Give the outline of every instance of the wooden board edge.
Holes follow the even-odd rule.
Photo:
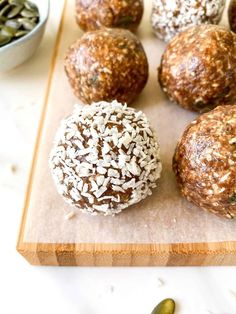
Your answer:
[[[219,266],[223,265],[231,266],[236,265],[236,241],[229,241],[225,242],[203,243],[187,243],[165,244],[63,244],[41,243],[18,243],[17,248],[18,252],[23,255],[30,264],[35,265],[68,266]]]
[[[26,222],[26,218],[28,210],[28,206],[30,198],[35,169],[37,161],[38,150],[39,148],[43,127],[44,118],[46,114],[47,107],[50,94],[50,89],[58,55],[59,47],[60,45],[62,32],[65,19],[65,15],[67,0],[64,0],[63,9],[61,16],[54,46],[52,54],[47,82],[45,95],[41,112],[37,134],[34,148],[33,152],[33,156],[29,173],[28,183],[26,189],[24,202],[19,230],[17,243],[17,247],[20,247],[23,242],[24,232]]]

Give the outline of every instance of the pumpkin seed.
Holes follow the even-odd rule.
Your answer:
[[[9,3],[13,5],[24,5],[24,4],[26,0],[8,0]]]
[[[30,1],[24,0],[0,0],[0,47],[5,45],[14,40],[27,34],[34,29],[39,21],[39,12],[38,8],[35,4]]]
[[[174,314],[175,310],[175,303],[173,299],[165,299],[157,305],[154,309],[151,314]]]
[[[15,35],[16,31],[16,30],[12,28],[7,26],[3,26],[2,31],[1,29],[1,34],[4,36],[9,37],[13,37]]]
[[[29,19],[25,18],[21,18],[17,20],[22,24],[22,25],[25,30],[30,30],[34,29],[34,28],[36,25],[37,24],[33,22]]]
[[[9,2],[6,0],[0,0],[0,8],[1,8],[7,4]]]
[[[38,12],[37,11],[33,11],[25,9],[24,8],[21,12],[21,16],[28,18],[38,17],[36,16],[38,16]]]
[[[29,1],[26,1],[24,4],[25,8],[31,11],[38,12],[38,10],[37,6],[33,3]]]
[[[7,26],[17,30],[20,28],[22,24],[18,21],[15,19],[9,19],[11,20],[7,20],[5,23],[5,26]]]
[[[26,30],[18,30],[15,34],[15,38],[18,38],[24,36],[30,32]]]
[[[122,16],[122,18],[121,16],[117,22],[116,21],[116,26],[121,26],[128,27],[132,22],[133,24],[133,18],[130,16]]]
[[[13,7],[11,11],[8,13],[7,17],[10,18],[16,17],[22,10],[23,9],[23,5],[18,5],[14,7]]]
[[[12,37],[8,36],[5,36],[0,33],[0,47],[1,47],[7,44],[11,41]]]
[[[3,16],[0,16],[0,24],[4,24],[6,22],[7,18]]]
[[[5,16],[3,15],[9,14],[7,13],[11,10],[11,6],[12,5],[8,4],[2,8],[0,12],[0,16]]]

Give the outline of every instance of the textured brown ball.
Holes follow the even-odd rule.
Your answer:
[[[236,35],[224,27],[213,25],[199,25],[201,26],[192,27],[174,37],[167,47],[162,57],[161,64],[159,70],[159,83],[170,99],[187,109],[201,112],[210,110],[218,105],[228,104],[233,103],[236,99]]]
[[[76,20],[79,26],[85,31],[90,31],[98,29],[102,27],[121,28],[129,29],[133,31],[138,27],[142,18],[144,8],[143,4],[143,0],[82,0],[76,0]]]
[[[86,33],[69,48],[65,61],[65,70],[75,94],[79,98],[85,103],[97,102],[102,100],[111,101],[115,99],[123,103],[131,103],[134,99],[142,90],[147,82],[148,74],[148,63],[146,55],[142,45],[138,38],[128,30],[120,29],[104,29]]]
[[[137,203],[152,193],[152,189],[156,187],[156,181],[160,178],[161,168],[159,145],[155,134],[151,128],[146,116],[141,112],[115,101],[108,103],[104,101],[84,106],[77,106],[72,114],[62,122],[57,132],[53,148],[50,157],[50,168],[58,191],[68,203],[78,208],[83,212],[94,214],[114,215],[119,213],[127,207]]]
[[[229,24],[232,31],[236,33],[236,0],[231,0],[228,10]]]
[[[202,208],[213,213],[226,218],[236,218],[236,105],[230,106],[219,106],[215,109],[202,115],[187,127],[180,141],[177,146],[173,160],[173,168],[182,194],[190,201]]]

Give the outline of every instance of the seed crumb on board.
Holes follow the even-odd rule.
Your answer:
[[[75,217],[76,216],[75,212],[72,211],[70,212],[65,215],[65,219],[68,220],[69,220]]]
[[[157,282],[158,287],[160,287],[164,286],[164,282],[160,277],[159,279],[158,277]]]

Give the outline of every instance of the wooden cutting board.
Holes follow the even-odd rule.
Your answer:
[[[57,193],[48,168],[48,157],[56,130],[61,119],[71,113],[74,104],[79,102],[74,96],[67,81],[63,67],[63,60],[68,46],[82,34],[75,22],[74,15],[74,1],[66,1],[58,34],[46,92],[45,100],[39,125],[39,129],[27,191],[18,241],[17,249],[31,264],[38,265],[130,266],[169,265],[236,265],[236,221],[229,221],[204,212],[181,197],[179,193],[171,167],[172,158],[175,146],[185,127],[197,115],[170,103],[161,91],[157,82],[157,68],[160,62],[160,58],[165,48],[165,44],[153,36],[149,22],[150,12],[150,1],[146,0],[145,15],[137,34],[144,46],[149,60],[150,72],[148,84],[133,105],[136,109],[145,111],[160,140],[163,169],[162,177],[157,188],[151,197],[132,207],[115,217],[90,216],[75,210],[76,216],[69,220],[65,220],[65,214],[71,211],[70,207],[66,204]]]

